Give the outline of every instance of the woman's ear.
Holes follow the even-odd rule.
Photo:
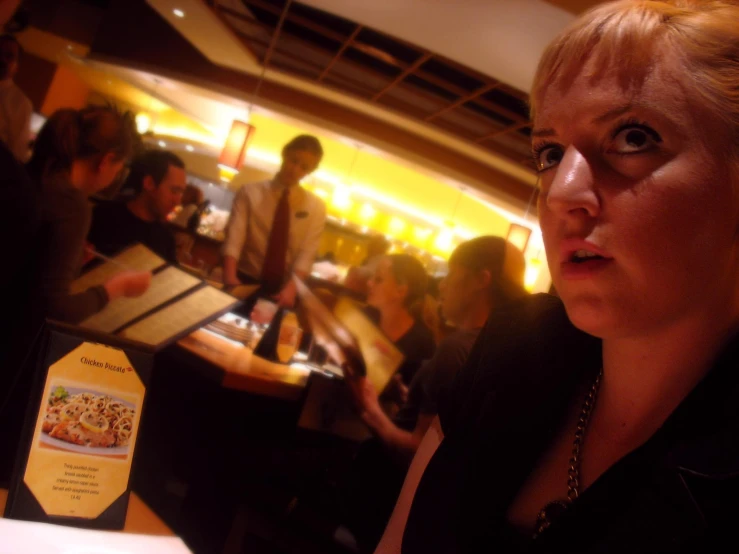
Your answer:
[[[101,157],[98,163],[98,171],[103,172],[114,165],[118,163],[118,160],[113,152],[108,152]]]
[[[478,283],[481,289],[490,289],[492,282],[492,275],[490,271],[486,269],[478,272],[476,276]]]
[[[155,181],[152,176],[146,175],[142,181],[142,190],[149,192],[154,192],[157,188]]]

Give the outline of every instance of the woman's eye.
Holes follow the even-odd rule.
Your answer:
[[[650,128],[642,125],[634,126],[633,125],[620,129],[614,137],[610,151],[619,154],[629,154],[643,152],[653,149],[659,143],[663,141],[658,133]]]
[[[539,149],[535,154],[535,163],[538,171],[541,172],[550,168],[557,164],[562,160],[564,153],[560,146],[552,145],[548,146],[545,146]]]

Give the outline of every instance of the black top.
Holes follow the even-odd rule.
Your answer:
[[[418,320],[416,320],[411,328],[401,337],[395,342],[395,346],[404,354],[405,359],[398,370],[403,380],[406,384],[410,383],[423,362],[429,359],[433,356],[436,347],[432,333],[425,324]]]
[[[88,239],[99,252],[107,256],[115,255],[127,247],[135,243],[142,243],[169,263],[177,264],[176,245],[174,235],[164,223],[156,221],[152,222],[144,221],[133,214],[124,202],[100,202],[93,211],[93,218]]]
[[[405,384],[409,385],[423,362],[431,358],[434,354],[436,347],[433,335],[426,325],[422,322],[416,319],[412,327],[402,336],[398,340],[393,343],[404,356],[404,360],[398,370],[402,377]],[[367,305],[363,309],[364,314],[374,323],[379,327],[381,315],[378,309],[372,306]]]
[[[413,432],[420,414],[435,415],[438,411],[438,403],[443,390],[448,388],[456,375],[465,363],[472,347],[480,332],[480,328],[476,329],[456,331],[443,339],[439,344],[432,358],[422,364],[410,383],[407,402],[403,405],[394,418],[394,422],[401,428]]]
[[[736,551],[739,547],[733,531],[739,508],[739,335],[729,342],[706,378],[692,392],[651,439],[611,467],[574,502],[570,509],[534,542],[511,531],[505,523],[506,510],[538,460],[556,436],[572,402],[588,388],[600,368],[601,342],[572,327],[559,300],[540,294],[492,315],[439,412],[445,437],[423,475],[410,512],[402,546],[403,554],[427,552],[447,553],[478,552],[673,553]]]

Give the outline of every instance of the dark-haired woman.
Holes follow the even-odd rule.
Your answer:
[[[69,287],[80,271],[91,220],[91,206],[88,200],[89,196],[109,186],[122,171],[133,151],[136,135],[129,118],[111,107],[89,107],[79,111],[69,109],[61,110],[52,115],[39,133],[32,156],[27,165],[28,173],[40,189],[40,231],[37,242],[35,281],[44,316],[71,323],[78,323],[103,308],[110,300],[124,296],[139,296],[148,288],[151,275],[147,272],[125,271],[112,277],[105,284],[73,294]]]

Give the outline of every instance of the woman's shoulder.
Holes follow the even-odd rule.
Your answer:
[[[431,331],[425,323],[419,319],[416,319],[414,324],[408,334],[416,345],[418,350],[420,359],[427,359],[431,357],[436,349],[436,345],[433,333]]]
[[[54,220],[79,219],[90,222],[92,207],[86,195],[62,178],[48,178],[43,182],[39,201],[42,213],[42,218]]]
[[[445,433],[450,429],[447,424],[478,412],[482,404],[490,401],[491,396],[514,398],[522,394],[531,399],[558,391],[564,392],[582,379],[582,372],[590,372],[600,359],[600,340],[586,334],[572,325],[560,300],[554,296],[542,294],[532,296],[496,309],[490,316],[486,325],[480,333],[440,412]]]

